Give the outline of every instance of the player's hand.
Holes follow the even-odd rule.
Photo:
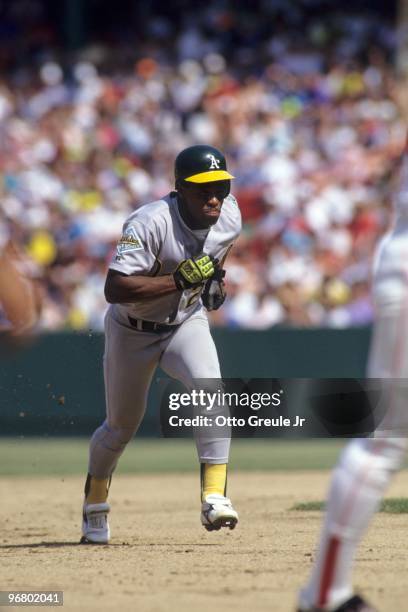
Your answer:
[[[182,290],[198,286],[208,280],[214,275],[218,261],[211,256],[204,253],[200,254],[187,260],[183,260],[178,266],[173,275],[177,289]]]
[[[203,304],[208,311],[217,310],[224,302],[226,298],[225,284],[223,280],[225,276],[225,270],[221,269],[217,269],[213,277],[206,281],[204,289],[201,296]]]

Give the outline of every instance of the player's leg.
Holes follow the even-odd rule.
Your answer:
[[[402,395],[393,393],[393,385],[389,385],[391,393],[387,397],[386,416],[380,425],[383,437],[353,441],[345,448],[334,471],[328,499],[327,512],[316,560],[308,584],[300,593],[299,610],[334,609],[350,598],[350,604],[341,609],[347,611],[363,609],[357,598],[352,596],[351,572],[354,557],[358,544],[395,472],[401,465],[408,442],[399,429],[406,419],[406,403]],[[405,298],[407,292],[403,283],[379,285],[376,290],[377,314],[369,360],[368,373],[369,378],[396,379],[402,380],[408,376],[408,345],[405,341],[405,331],[408,327],[408,310]]]
[[[196,316],[183,323],[171,339],[162,356],[160,363],[161,367],[171,376],[179,380],[189,389],[193,389],[196,380],[205,381],[209,391],[215,392],[221,388],[221,375],[216,348],[210,332],[208,322],[205,316]],[[221,438],[209,435],[209,432],[198,429],[195,438],[200,463],[201,477],[202,523],[209,530],[218,529],[224,526],[234,528],[238,520],[238,514],[232,507],[230,500],[226,498],[227,472],[230,444],[230,436]]]
[[[105,421],[93,434],[90,445],[88,476],[86,480],[83,531],[84,540],[94,543],[105,543],[109,538],[109,530],[107,519],[109,508],[107,500],[111,477],[120,456],[138,428],[144,415],[150,383],[160,355],[160,338],[148,333],[135,331],[119,324],[108,314],[105,322],[106,338],[105,343],[104,368],[106,403],[107,412]]]
[[[357,546],[380,502],[394,472],[400,467],[407,444],[405,438],[357,439],[347,445],[333,474],[327,505],[327,512],[317,556],[309,582],[300,594],[299,605],[300,610],[323,609],[333,610],[352,597],[353,591],[351,580],[352,565]]]

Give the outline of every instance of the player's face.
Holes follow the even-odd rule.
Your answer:
[[[186,182],[178,186],[178,191],[182,198],[184,207],[187,209],[189,216],[197,228],[205,228],[214,225],[217,221],[220,215],[223,201],[230,191],[230,181],[217,181],[215,182],[205,183],[199,184]]]

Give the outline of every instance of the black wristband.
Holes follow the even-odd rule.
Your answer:
[[[185,284],[185,280],[180,273],[176,271],[176,272],[173,273],[173,276],[174,280],[177,290],[182,291],[183,291],[187,288]]]

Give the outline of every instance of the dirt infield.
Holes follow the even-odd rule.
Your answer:
[[[235,531],[208,533],[199,526],[198,475],[174,475],[116,476],[111,491],[111,512],[112,545],[99,547],[78,546],[82,480],[78,478],[5,478],[1,480],[0,590],[64,590],[64,610],[106,610],[163,612],[254,611],[284,612],[294,610],[295,594],[310,566],[321,514],[288,511],[295,502],[323,499],[329,476],[329,472],[247,473],[231,474],[229,492],[240,514],[240,522]],[[407,546],[408,516],[378,514],[359,552],[356,583],[383,612],[406,609],[408,564]],[[397,476],[390,491],[389,496],[408,495],[408,475],[406,471]]]

